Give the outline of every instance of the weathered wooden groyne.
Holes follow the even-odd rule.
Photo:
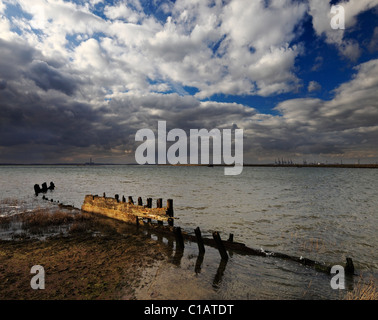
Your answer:
[[[114,219],[123,221],[138,226],[142,225],[147,228],[151,228],[161,235],[174,236],[176,240],[176,250],[183,251],[185,247],[185,241],[198,243],[199,257],[203,257],[205,253],[205,245],[218,249],[222,262],[227,262],[228,258],[228,252],[234,252],[243,255],[249,255],[282,259],[298,263],[324,273],[330,274],[332,266],[302,257],[298,257],[276,252],[250,248],[243,243],[235,242],[233,234],[230,234],[228,240],[222,240],[220,234],[216,231],[212,233],[212,238],[203,238],[199,227],[194,230],[194,234],[182,231],[180,227],[174,225],[174,215],[172,198],[167,200],[167,206],[163,208],[163,201],[161,198],[156,200],[156,206],[154,209],[152,203],[152,198],[148,198],[145,206],[141,197],[139,197],[136,204],[130,195],[127,200],[123,195],[121,200],[118,194],[114,198],[108,197],[104,192],[103,196],[93,195],[86,195],[81,209],[70,206],[66,206],[61,203],[57,202],[60,207],[79,210],[104,216]],[[355,270],[352,259],[347,257],[345,267],[345,274],[350,275],[355,275]],[[43,196],[43,200],[54,202]]]
[[[219,232],[213,232],[213,238],[203,238],[199,227],[195,230],[195,235],[188,234],[187,232],[182,231],[180,227],[173,227],[173,200],[169,199],[167,202],[167,207],[162,207],[162,199],[157,199],[157,204],[156,208],[152,208],[152,199],[148,197],[146,206],[142,204],[142,198],[138,197],[138,205],[134,205],[133,197],[129,197],[128,202],[123,196],[121,201],[116,194],[114,198],[106,197],[104,193],[103,197],[87,195],[82,206],[81,210],[88,212],[99,214],[112,218],[138,225],[143,221],[143,224],[153,228],[157,228],[159,232],[172,234],[175,236],[177,248],[183,250],[185,246],[185,240],[198,243],[199,255],[205,254],[205,245],[211,246],[217,248],[220,254],[222,260],[228,261],[228,250],[233,251],[240,254],[267,257],[272,257],[292,261],[315,269],[321,272],[330,273],[332,267],[316,261],[302,257],[296,257],[281,253],[250,248],[243,243],[235,242],[231,233],[227,241],[221,239]],[[346,274],[354,274],[354,266],[351,258],[347,258],[345,269]],[[164,228],[163,221],[167,221],[169,225]],[[158,221],[153,225],[152,220]]]
[[[152,208],[152,198],[148,198],[146,205],[143,205],[143,201],[141,197],[138,198],[137,204],[135,204],[133,198],[129,195],[127,202],[124,195],[121,200],[117,194],[114,198],[108,197],[104,194],[102,197],[97,195],[86,195],[81,210],[87,212],[99,214],[126,222],[138,225],[141,221],[145,221],[150,222],[154,219],[159,224],[163,224],[164,220],[170,226],[174,226],[174,222],[173,199],[167,199],[167,206],[163,208],[163,203],[162,199],[157,199],[156,208]]]

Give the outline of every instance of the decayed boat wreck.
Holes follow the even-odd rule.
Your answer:
[[[118,195],[115,195],[115,198],[107,197],[104,194],[103,198],[97,195],[86,195],[81,210],[88,212],[102,215],[134,224],[139,224],[140,219],[150,221],[155,220],[161,224],[165,221],[168,222],[168,225],[173,226],[173,201],[170,199],[167,200],[167,207],[162,207],[162,199],[157,199],[157,208],[152,208],[152,198],[147,198],[147,204],[143,206],[142,198],[139,196],[137,205],[135,205],[132,197],[129,197],[127,202],[124,196],[121,201]]]

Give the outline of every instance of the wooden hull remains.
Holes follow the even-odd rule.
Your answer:
[[[147,199],[147,205],[143,205],[142,200],[139,196],[137,205],[135,205],[131,196],[128,201],[123,197],[121,202],[117,194],[114,199],[106,196],[101,197],[97,195],[86,195],[81,210],[86,212],[98,214],[133,224],[139,224],[140,220],[146,220],[150,223],[153,219],[162,225],[164,221],[168,223],[168,225],[173,226],[173,202],[170,198],[167,202],[167,207],[162,207],[162,199],[157,199],[157,208],[152,208],[152,198]]]

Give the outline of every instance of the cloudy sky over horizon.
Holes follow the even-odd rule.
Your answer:
[[[142,128],[157,129],[158,120],[167,121],[167,129],[239,128],[244,130],[244,162],[268,163],[279,157],[296,161],[348,162],[377,163],[378,156],[378,0],[329,1],[325,0],[296,1],[292,0],[114,0],[110,1],[92,0],[0,0],[0,163],[26,163],[87,162],[91,156],[96,162],[125,163],[135,162],[134,151],[140,143],[135,141],[135,133]],[[331,25],[331,7],[336,3],[345,8],[345,30],[332,30]]]

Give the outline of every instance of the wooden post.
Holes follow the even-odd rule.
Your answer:
[[[229,238],[227,241],[229,242],[233,242],[234,236],[232,233],[230,233]]]
[[[152,198],[147,198],[147,208],[152,208]]]
[[[348,274],[353,275],[354,273],[354,266],[352,258],[346,258],[346,262],[345,273]]]
[[[47,184],[45,181],[42,185],[42,192],[45,192],[43,193],[47,192],[48,188],[47,189]]]
[[[223,276],[226,268],[227,262],[227,260],[223,259],[221,259],[218,269],[213,281],[213,287],[214,287],[218,288],[220,284],[222,281]]]
[[[138,197],[138,206],[143,206],[143,202],[142,197]]]
[[[126,199],[124,195],[122,197],[122,202],[125,203],[126,201]]]
[[[128,199],[128,203],[130,204],[134,204],[134,202],[132,196],[129,196]]]
[[[195,267],[195,273],[198,274],[201,272],[201,268],[204,258],[204,254],[199,254],[197,257]]]
[[[199,250],[199,254],[202,255],[205,253],[205,248],[202,237],[201,232],[199,227],[198,226],[195,230],[196,238],[197,238],[197,242]]]
[[[222,259],[224,260],[228,260],[228,255],[223,243],[222,242],[219,232],[213,232],[213,237],[216,243],[217,247]]]
[[[183,250],[185,246],[184,244],[184,240],[182,234],[181,229],[180,227],[176,227],[174,230],[176,240],[176,244],[177,248]]]
[[[173,208],[173,201],[172,199],[168,199],[167,202],[167,215],[171,217],[175,216],[174,215]]]
[[[117,193],[115,196],[116,201],[119,202],[119,195]]]
[[[104,191],[103,195],[104,199],[106,197],[106,193]]]
[[[157,208],[162,208],[162,198],[158,198],[160,199],[157,199]],[[158,225],[163,225],[163,221],[158,220]]]
[[[35,184],[34,187],[35,194],[37,197],[40,192],[41,194],[41,189],[39,185],[37,184]]]
[[[173,205],[173,201],[172,199],[168,199],[167,202],[167,209],[166,213],[169,217],[173,218],[174,216]],[[168,224],[169,226],[173,226],[174,224],[174,219],[168,219]]]

